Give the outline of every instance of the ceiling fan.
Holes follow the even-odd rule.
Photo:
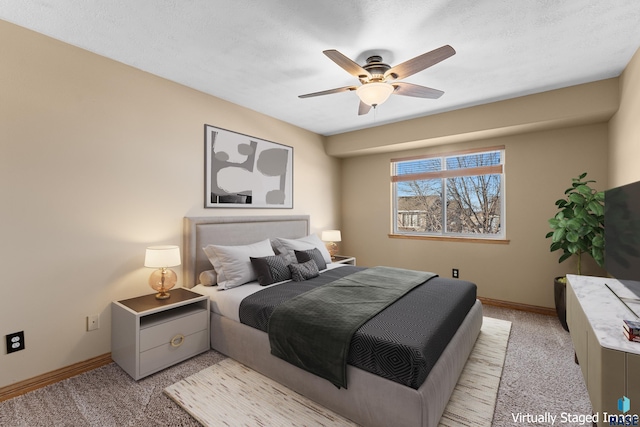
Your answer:
[[[396,82],[396,80],[405,78],[443,61],[456,53],[452,46],[446,45],[418,56],[393,67],[383,62],[381,56],[374,55],[367,58],[365,65],[361,66],[335,49],[322,51],[323,53],[342,68],[360,80],[361,86],[349,86],[301,95],[298,98],[306,98],[348,91],[355,91],[360,99],[358,114],[363,115],[368,113],[372,107],[374,108],[386,101],[391,94],[423,98],[438,99],[444,92],[439,90],[404,82]]]

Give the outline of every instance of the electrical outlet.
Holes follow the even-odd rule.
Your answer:
[[[455,278],[459,278],[459,270],[457,268],[453,268],[452,271],[452,277]]]
[[[15,352],[20,350],[24,350],[25,348],[24,331],[18,332],[6,335],[6,342],[7,354]]]
[[[87,331],[90,331],[99,329],[100,325],[99,319],[99,315],[89,315],[91,316],[87,316]]]

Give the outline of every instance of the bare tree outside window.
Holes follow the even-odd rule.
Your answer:
[[[503,212],[502,199],[503,177],[503,150],[495,150],[479,153],[426,158],[394,162],[393,172],[394,188],[394,210],[396,214],[396,223],[394,232],[404,234],[466,235],[476,237],[496,237],[502,235]]]
[[[472,234],[498,234],[500,230],[500,175],[484,175],[468,177],[447,178],[447,231],[455,233]]]

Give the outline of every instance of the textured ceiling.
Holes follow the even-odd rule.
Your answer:
[[[329,135],[618,76],[640,45],[640,0],[434,0],[261,0],[0,0],[0,18],[162,77],[321,134]],[[453,46],[458,53],[450,58],[403,81],[440,89],[446,93],[438,100],[394,96],[366,116],[357,116],[358,99],[354,91],[300,100],[300,94],[358,84],[357,80],[322,54],[325,49],[336,49],[361,64],[373,53],[381,55],[392,66],[446,44]]]

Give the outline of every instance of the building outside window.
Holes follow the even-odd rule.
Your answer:
[[[397,159],[391,159],[391,179],[393,187],[394,234],[502,239],[505,233],[504,190],[505,185],[504,168],[504,147],[494,147],[486,149]]]

